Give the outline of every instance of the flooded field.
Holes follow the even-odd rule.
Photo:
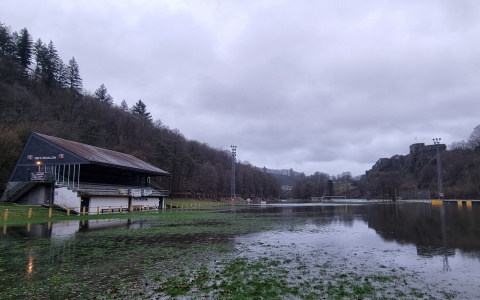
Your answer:
[[[360,204],[309,204],[252,206],[204,211],[145,212],[134,219],[76,220],[4,228],[0,235],[0,299],[169,299],[361,299],[477,299],[480,291],[480,207],[453,204],[433,205],[426,203],[396,203]]]

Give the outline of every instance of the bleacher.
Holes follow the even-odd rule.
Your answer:
[[[125,195],[129,195],[129,193],[132,189],[143,190],[149,189],[152,193],[148,196],[157,196],[159,197],[164,196],[168,196],[169,194],[168,190],[164,190],[158,187],[151,184],[148,187],[144,186],[140,186],[122,185],[115,184],[95,183],[81,182],[73,187],[70,185],[69,189],[71,189],[83,195],[123,195],[125,192]],[[67,187],[66,183],[63,186]],[[122,193],[121,191],[125,191]]]

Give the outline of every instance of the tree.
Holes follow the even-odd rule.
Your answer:
[[[334,190],[334,186],[333,181],[329,179],[327,182],[327,192],[328,196],[333,196],[335,195]]]
[[[69,63],[67,67],[66,77],[68,86],[69,89],[78,93],[80,93],[82,89],[82,80],[80,76],[79,70],[79,66],[74,57],[71,57],[73,58],[69,60]]]
[[[129,108],[127,102],[124,100],[126,99],[122,100],[121,104],[120,105],[120,109],[125,112],[128,112],[129,110]]]
[[[66,66],[61,58],[58,58],[57,63],[55,75],[55,80],[60,88],[67,88],[69,87],[67,70],[68,72],[68,67]]]
[[[13,56],[15,53],[16,48],[15,45],[11,32],[10,28],[6,27],[4,24],[0,23],[0,54],[4,56]]]
[[[55,79],[59,77],[58,75],[59,63],[60,59],[58,55],[58,53],[52,41],[50,40],[49,45],[48,43],[47,49],[45,65],[45,72],[44,77],[45,83],[49,86],[53,86],[59,83]]]
[[[149,120],[152,120],[152,118],[149,112],[147,112],[146,108],[146,104],[142,102],[141,98],[135,105],[131,108],[132,114],[145,118]]]
[[[26,69],[30,66],[33,52],[33,43],[32,38],[27,29],[23,28],[20,32],[20,34],[17,43],[17,56],[19,61],[22,66]]]
[[[94,96],[98,101],[106,103],[110,105],[114,104],[113,103],[113,99],[110,94],[109,95],[106,88],[103,83],[96,91],[95,90]]]
[[[45,70],[45,66],[47,58],[47,53],[48,51],[45,45],[41,39],[40,37],[35,43],[33,47],[35,56],[35,64],[34,75],[36,80],[38,81],[43,79],[43,74]]]
[[[480,125],[479,125],[475,127],[469,138],[468,143],[470,147],[470,148],[474,149],[480,146]]]
[[[469,143],[463,140],[459,141],[452,142],[449,146],[448,145],[449,150],[465,150],[470,148]]]

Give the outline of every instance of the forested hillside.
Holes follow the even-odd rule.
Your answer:
[[[229,196],[230,190],[231,156],[229,152],[215,148],[195,140],[186,139],[177,129],[171,129],[159,120],[154,120],[143,101],[139,100],[130,108],[125,101],[116,106],[102,83],[94,93],[83,90],[79,65],[73,56],[67,64],[61,60],[52,41],[45,43],[39,37],[35,42],[26,28],[16,32],[0,22],[0,193],[4,191],[4,186],[31,131],[42,133],[134,155],[172,174],[172,182],[162,182],[163,187],[172,188],[174,196],[203,197],[216,198]],[[236,167],[237,195],[245,197],[278,197],[281,190],[279,184],[274,178],[248,163],[237,162]]]
[[[438,198],[437,159],[435,153],[415,152],[407,155],[396,155],[389,159],[384,159],[376,163],[362,180],[358,182],[358,189],[364,197],[393,199],[395,195],[401,196],[403,191],[415,191],[428,190],[431,198]],[[467,141],[452,142],[447,151],[441,151],[441,161],[444,193],[446,199],[480,199],[480,124],[473,131]]]

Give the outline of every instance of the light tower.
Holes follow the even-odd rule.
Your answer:
[[[441,138],[434,138],[433,141],[436,148],[437,167],[438,187],[439,199],[442,199],[444,196],[443,189],[442,172],[441,167],[441,163],[440,148],[439,146]]]
[[[231,184],[231,195],[232,203],[236,197],[235,192],[235,166],[236,150],[237,146],[233,146],[232,144],[231,148],[232,154],[232,165]]]

